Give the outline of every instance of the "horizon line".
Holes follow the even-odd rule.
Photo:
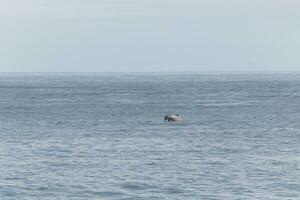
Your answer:
[[[178,70],[174,70],[176,71],[0,71],[0,73],[48,73],[66,73],[64,74],[71,73],[77,74],[80,73],[87,73],[85,74],[94,73],[123,73],[121,74],[130,73],[178,73],[203,73],[203,74],[207,73],[211,74],[212,73],[226,73],[230,74],[235,73],[233,74],[239,73],[243,74],[270,73],[300,73],[300,70],[285,70],[287,71],[281,70],[255,70],[251,71],[240,70],[242,71],[236,70],[214,70],[210,71],[206,70],[188,70],[184,71]]]

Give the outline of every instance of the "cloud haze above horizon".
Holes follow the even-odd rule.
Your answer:
[[[300,71],[300,11],[300,1],[294,0],[190,0],[184,1],[178,0],[37,0],[0,0],[0,72],[75,72],[84,71],[88,72],[131,71],[293,71]]]

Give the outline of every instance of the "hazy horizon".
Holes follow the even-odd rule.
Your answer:
[[[267,74],[265,75],[271,74],[269,75],[276,74],[293,74],[298,75],[300,74],[300,70],[280,71],[281,70],[266,71],[260,70],[262,71],[232,71],[228,70],[218,71],[187,71],[179,71],[173,70],[175,71],[0,71],[0,74],[200,74],[207,75],[212,74],[212,75],[216,74],[216,75],[220,74],[227,75],[239,75],[239,74],[243,75],[247,75],[247,74],[251,75],[260,74],[262,75]]]

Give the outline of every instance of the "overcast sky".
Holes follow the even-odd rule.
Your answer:
[[[33,71],[43,72],[48,71],[63,71],[67,72],[90,71],[100,72],[105,71],[225,71],[300,71],[300,0],[295,0],[0,0],[0,71],[18,72]]]

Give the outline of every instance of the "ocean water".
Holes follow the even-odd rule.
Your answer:
[[[111,74],[27,74],[1,73],[0,78],[0,200],[26,199],[31,200],[89,199],[96,200],[154,199],[183,200],[194,199],[215,200],[219,199],[238,200],[246,199],[283,200],[300,200],[300,74],[166,74],[151,73],[147,74]],[[182,123],[172,123],[164,122],[164,114],[177,113],[182,117]]]

